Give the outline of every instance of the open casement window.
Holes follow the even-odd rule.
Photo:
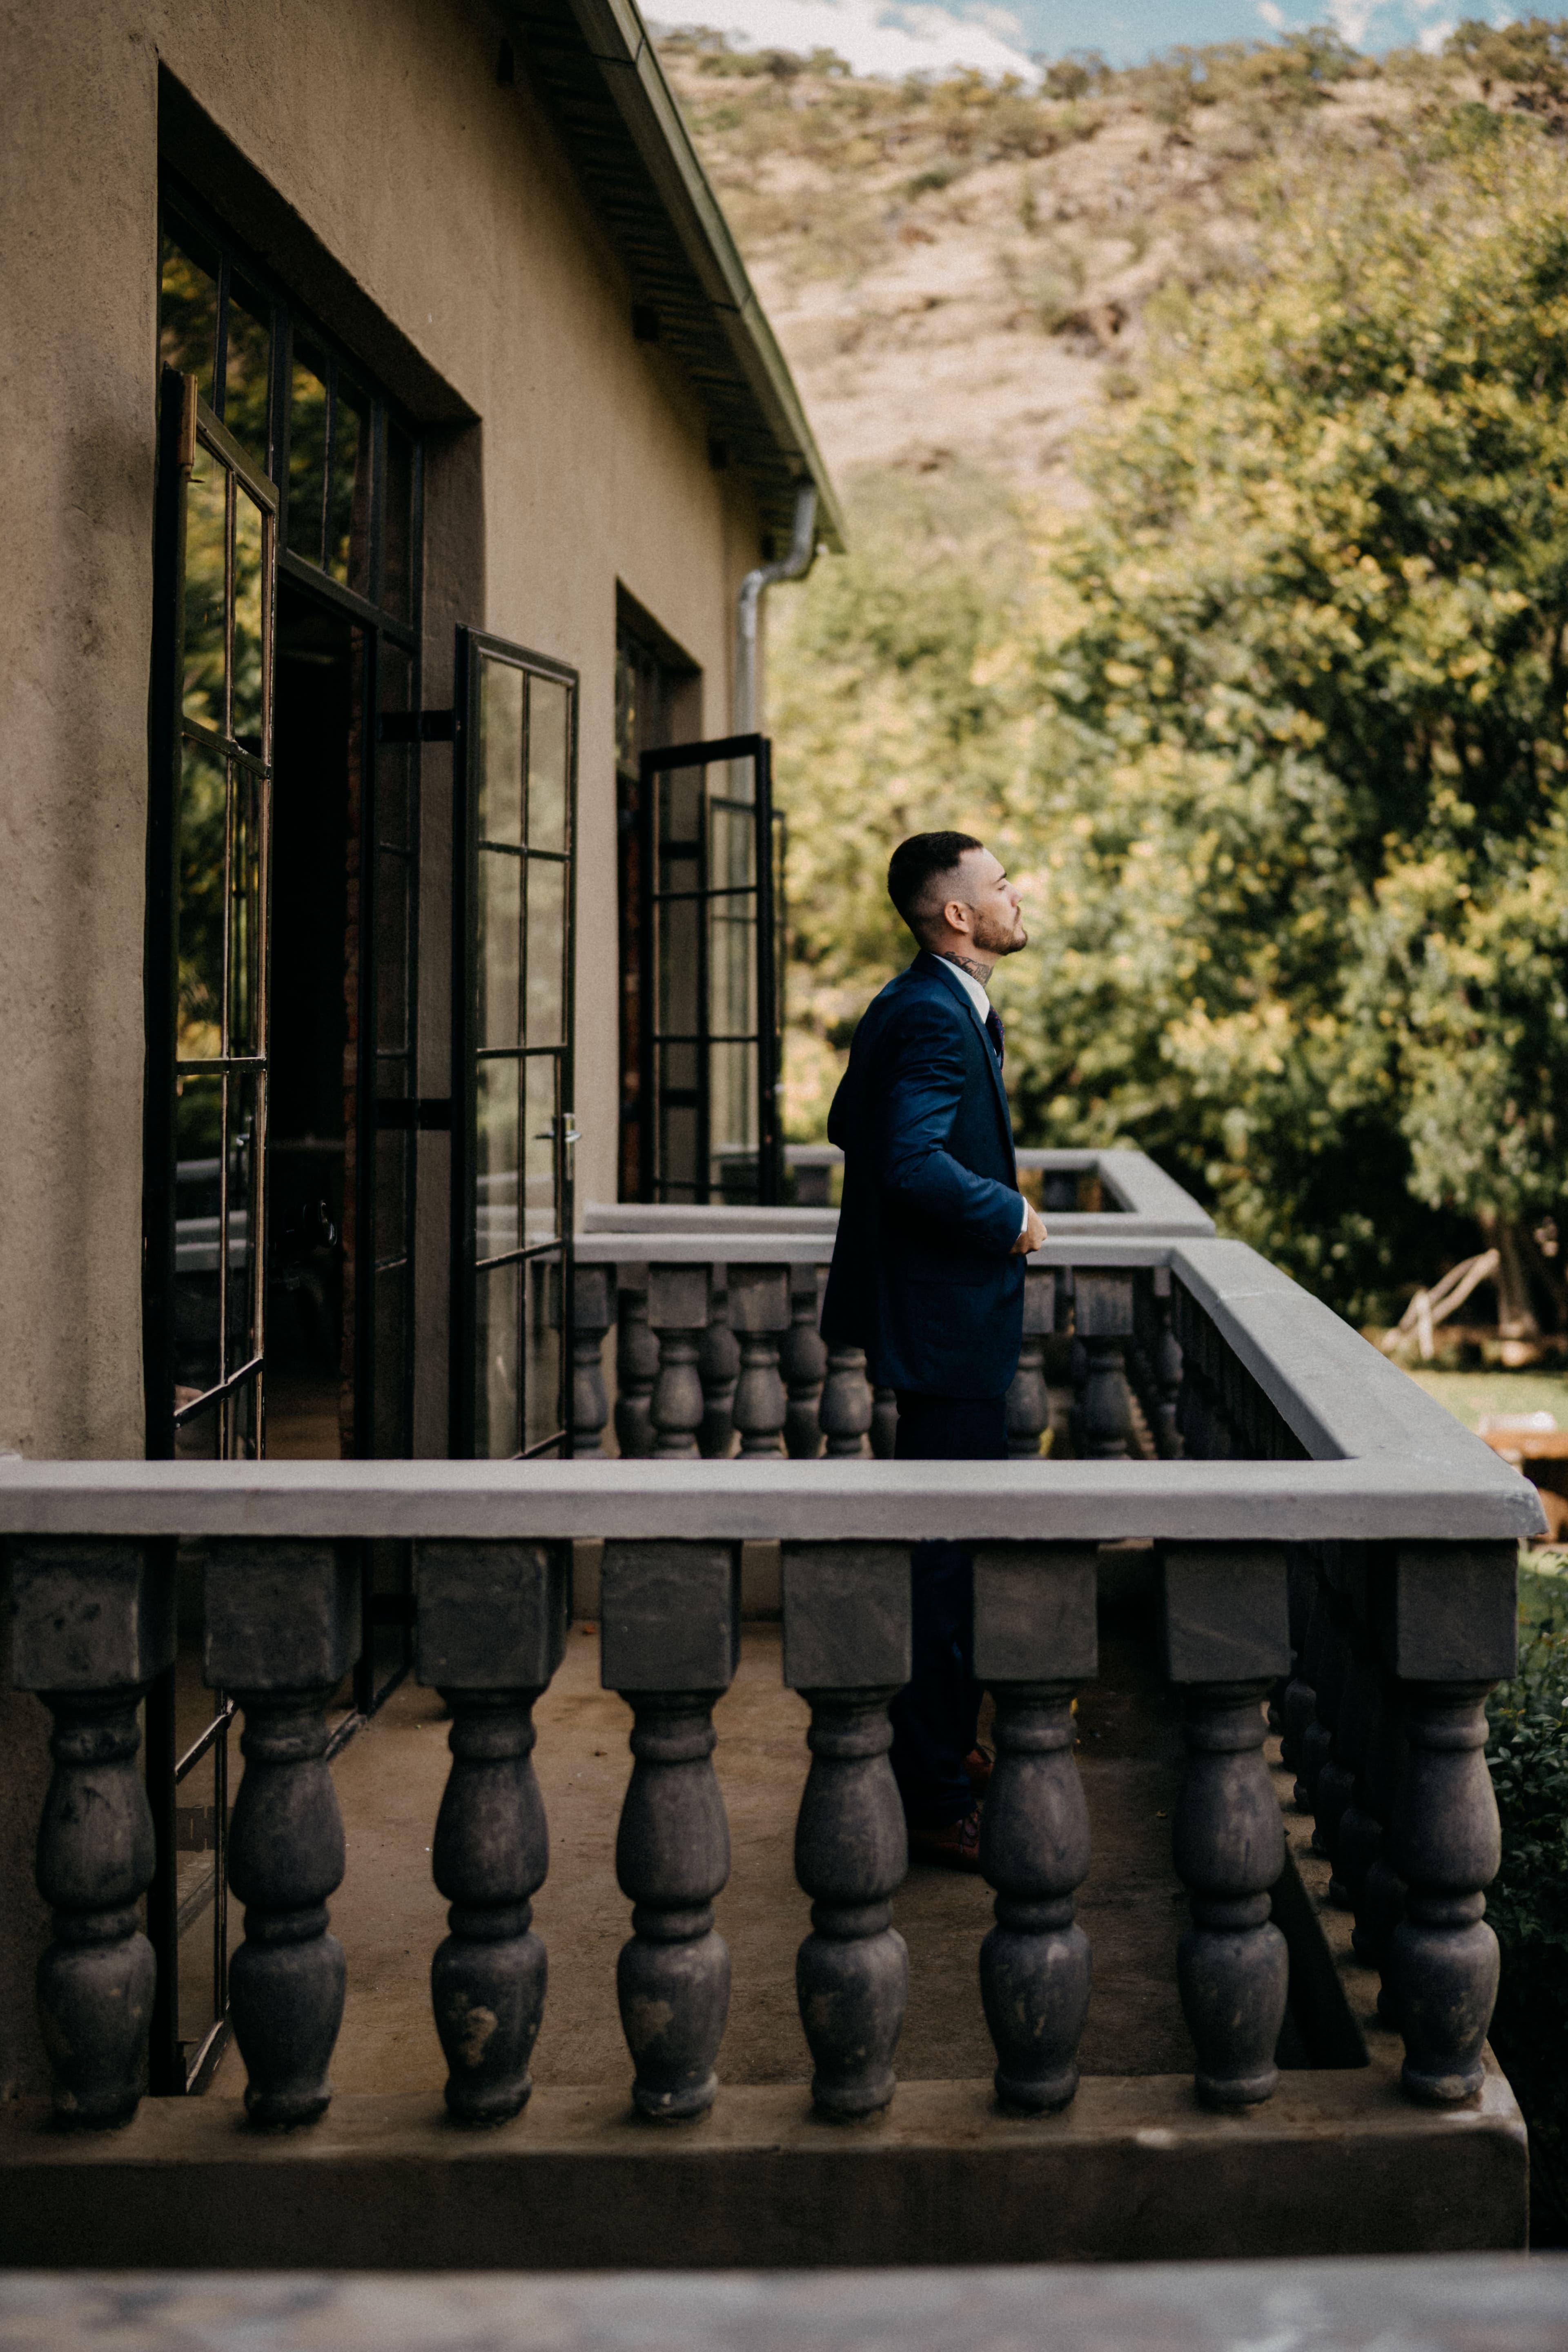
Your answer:
[[[163,375],[155,663],[164,674],[154,704],[149,870],[145,1313],[149,1453],[254,1459],[262,1449],[268,1080],[268,950],[278,502],[274,488],[198,396],[195,377],[168,371]]]
[[[143,1306],[148,1454],[254,1459],[263,1451],[268,1089],[268,961],[271,855],[278,500],[272,484],[200,397],[196,375],[168,370],[162,376],[148,835]],[[222,2049],[227,2002],[228,1703],[181,1663],[153,1685],[146,1707],[147,1774],[157,1831],[157,1864],[147,1916],[160,1967],[151,2038],[153,2089],[167,2094],[202,2085]],[[200,1565],[181,1556],[181,1580]]]
[[[777,1096],[780,1043],[775,938],[775,861],[768,738],[748,735],[648,751],[642,755],[643,1045],[642,1197],[655,1202],[777,1203],[782,1174]]]
[[[455,1455],[500,1458],[567,1451],[570,1342],[562,1327],[569,1296],[573,1122],[573,942],[577,678],[571,669],[468,628],[458,630],[455,841],[454,1242],[451,1449]]]

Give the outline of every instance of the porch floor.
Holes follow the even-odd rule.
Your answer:
[[[1079,1755],[1091,1818],[1093,1861],[1079,1909],[1094,1950],[1094,1994],[1079,2060],[1086,2074],[1184,2074],[1193,2062],[1175,1988],[1175,1948],[1186,1914],[1170,1859],[1170,1821],[1180,1769],[1180,1730],[1137,1620],[1120,1616],[1102,1629],[1100,1676],[1080,1699]],[[347,1833],[347,1873],[331,1910],[349,1962],[349,2000],[331,2074],[338,2094],[440,2095],[446,2070],[430,2015],[429,1958],[445,1932],[444,1905],[431,1880],[429,1849],[449,1759],[440,1696],[406,1682],[340,1756],[333,1768]],[[616,1885],[613,1845],[628,1769],[629,1709],[600,1686],[597,1626],[574,1624],[563,1665],[538,1708],[535,1761],[551,1829],[551,1869],[534,1914],[550,1955],[549,1997],[532,2069],[537,2084],[606,2088],[630,2082],[615,1995],[616,1955],[629,1932],[628,1906]],[[715,1910],[732,1958],[732,1997],[719,2074],[730,2085],[805,2083],[811,2069],[795,2004],[795,1954],[808,1927],[807,1904],[793,1875],[793,1829],[807,1764],[805,1703],[782,1685],[778,1623],[746,1623],[739,1675],[717,1710],[715,1765],[730,1815],[731,1878]],[[895,1901],[895,1922],[910,1948],[910,1998],[897,2063],[903,2081],[988,2081],[994,2062],[980,2004],[976,1954],[991,1918],[991,1892],[980,1879],[917,1865]],[[207,2095],[237,2099],[244,2090],[243,2065],[231,2045]]]

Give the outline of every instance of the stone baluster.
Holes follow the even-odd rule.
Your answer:
[[[814,2063],[812,2097],[820,2113],[838,2119],[863,2116],[887,2106],[895,2091],[894,2057],[908,2002],[908,1955],[903,1940],[891,1926],[890,1900],[906,1874],[907,1844],[902,1810],[889,1760],[891,1738],[887,1705],[909,1678],[910,1660],[910,1587],[908,1547],[864,1543],[784,1544],[782,1554],[785,1685],[803,1693],[813,1712],[807,1744],[813,1757],[798,1815],[795,1851],[796,1879],[811,1901],[812,1931],[800,1947],[795,1971],[800,2015]]]
[[[896,1456],[898,1413],[896,1390],[887,1386],[876,1386],[872,1392],[872,1411],[869,1433],[870,1448],[874,1458],[889,1461]]]
[[[872,1423],[873,1397],[866,1374],[863,1350],[850,1348],[837,1348],[827,1350],[827,1374],[822,1395],[820,1411],[827,1457],[858,1456],[865,1452],[865,1437]]]
[[[327,1898],[341,1883],[345,1864],[343,1829],[327,1758],[326,1705],[361,1650],[361,1576],[356,1547],[322,1541],[225,1538],[209,1546],[205,1580],[205,1679],[232,1695],[245,1719],[241,1746],[246,1763],[229,1834],[227,1884],[245,1906],[245,1940],[230,1963],[233,2032],[247,2072],[246,2110],[257,2124],[287,2127],[312,2121],[324,2112],[331,2095],[326,2072],[341,2025],[347,1983],[343,1947],[329,1933]]]
[[[1049,1407],[1044,1371],[1044,1343],[1055,1327],[1055,1277],[1053,1270],[1031,1268],[1026,1272],[1023,1310],[1023,1331],[1018,1369],[1006,1397],[1007,1449],[1010,1458],[1038,1459],[1042,1434],[1049,1422]]]
[[[821,1401],[828,1355],[817,1328],[819,1316],[817,1270],[808,1266],[795,1269],[791,1297],[791,1323],[780,1344],[780,1370],[786,1385],[787,1399],[784,1431],[786,1451],[791,1459],[816,1459],[822,1446]]]
[[[712,1903],[729,1877],[730,1850],[727,1817],[710,1759],[715,1742],[711,1708],[732,1679],[739,1655],[739,1548],[710,1543],[611,1541],[603,1561],[601,1679],[633,1708],[633,1771],[622,1809],[616,1853],[617,1883],[633,1904],[633,1935],[618,1956],[617,1990],[623,2028],[635,2064],[634,2101],[642,2114],[662,2121],[693,2117],[708,2111],[717,2092],[715,2063],[728,2010],[731,1958],[713,1925]]]
[[[659,1361],[659,1343],[649,1325],[646,1275],[637,1286],[621,1290],[616,1360],[617,1392],[614,1418],[619,1454],[626,1458],[647,1458],[654,1453],[655,1442],[651,1416],[651,1401]]]
[[[1405,1684],[1408,1752],[1394,1810],[1390,1857],[1405,1887],[1404,1916],[1389,1937],[1393,2005],[1406,2050],[1402,2079],[1406,2095],[1425,2105],[1453,2105],[1477,2095],[1485,2081],[1482,2051],[1496,1996],[1499,1970],[1498,1939],[1485,1919],[1485,1891],[1500,1864],[1500,1835],[1495,1798],[1483,1753],[1488,1734],[1484,1698],[1493,1684],[1517,1671],[1517,1549],[1510,1542],[1401,1545],[1394,1558],[1387,1639],[1391,1664]]]
[[[448,1746],[453,1759],[435,1826],[432,1875],[449,1906],[447,1937],[433,1956],[431,1987],[436,2026],[448,2066],[445,2102],[456,2120],[479,2126],[503,2122],[521,2110],[531,2091],[529,2065],[542,2013],[547,1980],[546,1948],[531,1928],[531,1899],[547,1876],[549,1855],[547,1822],[531,1760],[535,1739],[532,1709],[563,1655],[567,1622],[568,1559],[565,1547],[518,1541],[431,1540],[416,1546],[418,1681],[438,1689],[452,1713]]]
[[[740,1339],[740,1370],[733,1408],[734,1424],[741,1433],[741,1453],[747,1456],[779,1454],[789,1404],[779,1370],[781,1342],[791,1323],[788,1267],[759,1265],[732,1265],[729,1270],[730,1315]]]
[[[141,1930],[139,1905],[154,1874],[154,1828],[138,1759],[138,1708],[153,1679],[172,1664],[174,1654],[173,1547],[113,1538],[34,1538],[10,1543],[11,1678],[16,1687],[35,1692],[51,1713],[53,1770],[37,1833],[37,1887],[52,1912],[52,1938],[37,1965],[37,1999],[42,2038],[52,2074],[54,2114],[63,2125],[100,2129],[128,2123],[145,2090],[156,1970],[152,1947]]]
[[[1131,1454],[1132,1435],[1122,1360],[1123,1344],[1133,1329],[1131,1276],[1075,1270],[1074,1329],[1087,1354],[1074,1441],[1080,1456],[1090,1459],[1121,1459]]]
[[[603,1341],[616,1316],[616,1270],[613,1265],[578,1264],[574,1270],[573,1329],[572,1448],[574,1458],[603,1454],[603,1436],[610,1417],[609,1401],[603,1372]]]
[[[716,1286],[711,1293],[708,1322],[698,1344],[698,1374],[703,1396],[703,1415],[698,1433],[698,1450],[704,1458],[728,1458],[733,1444],[735,1400],[742,1364],[742,1349],[731,1323],[729,1293]]]
[[[1071,2101],[1079,2082],[1076,2055],[1089,2008],[1091,1961],[1089,1940],[1075,1920],[1074,1894],[1090,1866],[1089,1818],[1073,1753],[1072,1700],[1078,1685],[1097,1673],[1096,1551],[1092,1545],[1013,1545],[979,1547],[974,1559],[974,1672],[995,1698],[995,1765],[982,1816],[981,1866],[995,1895],[995,1924],[981,1947],[980,1968],[984,2008],[997,2056],[994,2088],[1005,2107],[1032,2113],[1052,2112]]]
[[[654,1453],[662,1457],[695,1457],[698,1453],[697,1434],[704,1419],[705,1402],[698,1366],[699,1347],[709,1318],[710,1270],[706,1265],[650,1265],[648,1279],[648,1321],[658,1340],[658,1369],[650,1402],[650,1418],[655,1438]]]
[[[1166,1546],[1163,1555],[1163,1629],[1169,1677],[1183,1691],[1188,1759],[1174,1824],[1174,1865],[1189,1893],[1193,1923],[1179,1946],[1178,1974],[1182,2003],[1197,2055],[1195,2088],[1205,2105],[1232,2111],[1267,2100],[1277,2086],[1276,2049],[1285,2013],[1289,1970],[1285,1939],[1271,1917],[1270,1890],[1285,1865],[1284,1827],[1263,1753],[1265,1693],[1289,1658],[1284,1548],[1231,1544]]]

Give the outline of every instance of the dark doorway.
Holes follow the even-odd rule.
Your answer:
[[[344,616],[284,583],[279,598],[272,890],[271,1108],[267,1451],[274,1459],[333,1459],[352,1450],[352,1393],[344,1398],[344,1252],[346,1165],[354,1114],[354,1072],[347,1062],[352,963],[348,929],[351,854],[350,778],[360,727],[361,632]]]

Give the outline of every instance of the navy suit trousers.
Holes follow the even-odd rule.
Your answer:
[[[940,1827],[963,1817],[974,1801],[963,1763],[976,1743],[981,1691],[973,1672],[973,1553],[959,1542],[932,1540],[911,1547],[912,1618],[911,1680],[889,1708],[894,1735],[891,1761],[907,1817],[915,1827]],[[907,1461],[1006,1459],[1005,1400],[935,1397],[900,1391],[895,1458]]]

